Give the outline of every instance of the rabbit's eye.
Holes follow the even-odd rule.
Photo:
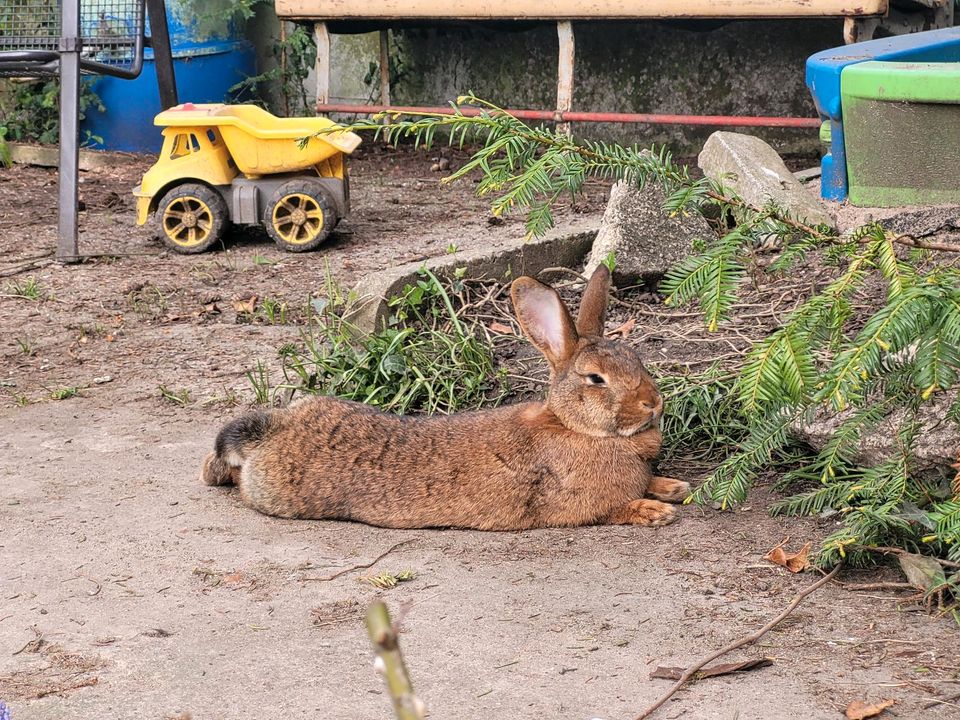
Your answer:
[[[593,373],[586,375],[585,379],[589,384],[596,385],[605,385],[606,381],[601,375]]]

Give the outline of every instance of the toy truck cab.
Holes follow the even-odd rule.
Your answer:
[[[349,188],[345,156],[359,145],[360,137],[344,130],[326,118],[278,118],[256,106],[187,103],[163,112],[155,117],[155,124],[163,128],[164,141],[158,160],[145,174],[140,185],[132,191],[137,199],[137,224],[142,225],[154,217],[158,235],[167,246],[181,253],[200,253],[218,242],[229,224],[262,224],[277,244],[285,250],[297,252],[315,249],[349,211]]]

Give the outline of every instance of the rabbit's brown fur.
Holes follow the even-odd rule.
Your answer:
[[[663,401],[633,348],[601,337],[610,274],[601,267],[586,287],[576,327],[556,291],[530,278],[519,278],[511,288],[515,308],[523,329],[551,363],[551,384],[546,403],[534,402],[485,411],[427,418],[393,416],[360,404],[324,397],[305,399],[284,410],[248,414],[226,425],[217,438],[216,449],[204,463],[202,478],[208,485],[238,484],[244,503],[266,514],[292,518],[345,519],[392,528],[447,527],[505,530],[609,523],[659,525],[672,521],[676,509],[658,500],[643,499],[645,494],[676,503],[686,498],[689,484],[652,475],[649,463],[659,452],[661,436],[657,426]]]

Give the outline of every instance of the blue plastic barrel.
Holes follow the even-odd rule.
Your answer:
[[[214,36],[200,36],[195,22],[180,15],[179,4],[167,1],[168,22],[179,101],[196,103],[225,102],[231,87],[256,73],[255,51],[251,43],[243,39],[239,29],[231,27]],[[159,151],[162,141],[160,129],[154,126],[153,119],[161,110],[153,51],[146,48],[142,73],[134,81],[105,76],[96,78],[92,83],[92,89],[99,97],[106,110],[88,108],[81,124],[81,142],[92,136],[98,136],[103,141],[90,143],[92,147],[129,152],[154,153]],[[133,23],[132,18],[109,18],[114,23]]]

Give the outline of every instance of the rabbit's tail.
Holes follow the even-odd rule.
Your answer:
[[[241,466],[246,458],[249,444],[263,439],[271,429],[272,419],[268,413],[256,411],[238,418],[225,425],[216,438],[214,451],[205,459],[200,479],[206,484],[217,486],[235,484]]]

